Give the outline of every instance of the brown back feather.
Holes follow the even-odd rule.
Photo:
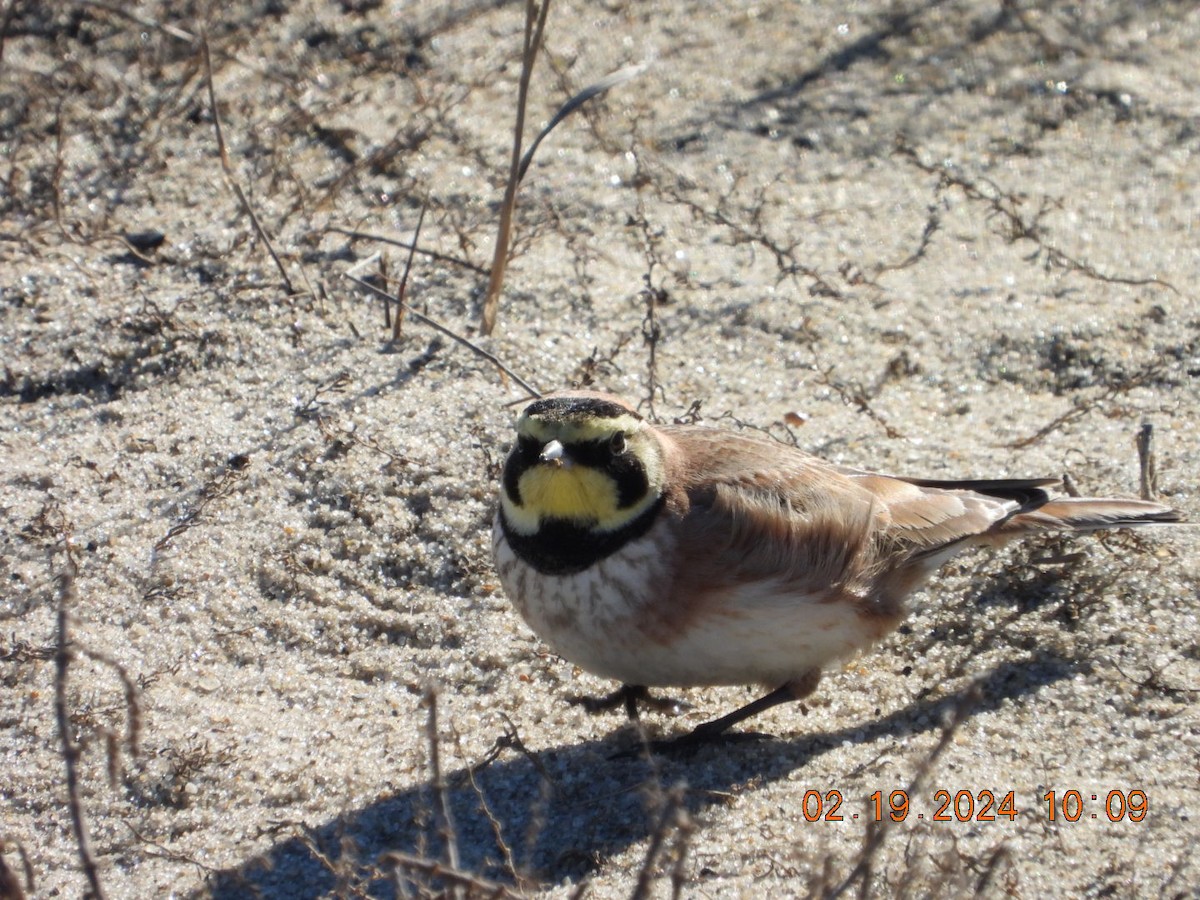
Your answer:
[[[682,583],[709,588],[768,577],[790,582],[800,591],[851,594],[889,610],[953,554],[973,543],[999,544],[1030,530],[1083,530],[1180,521],[1179,512],[1149,501],[1053,498],[1042,488],[1057,483],[1056,479],[941,480],[900,478],[835,466],[796,449],[760,437],[702,428],[665,426],[661,429],[668,451],[668,482],[677,493],[667,505],[687,518],[679,530]]]

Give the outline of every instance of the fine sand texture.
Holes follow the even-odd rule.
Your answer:
[[[785,704],[747,724],[767,737],[704,747],[688,757],[645,756],[640,740],[674,735],[753,698],[761,687],[680,690],[682,714],[591,715],[565,698],[615,688],[549,652],[514,613],[492,570],[490,533],[500,468],[525,391],[588,385],[625,395],[648,416],[765,433],[842,464],[928,478],[1063,477],[1081,495],[1154,496],[1197,522],[1200,439],[1200,12],[1193,2],[1046,3],[1018,0],[709,3],[553,0],[528,91],[526,144],[566,100],[612,72],[641,64],[645,70],[581,106],[542,142],[520,187],[495,331],[480,326],[512,151],[526,14],[520,3],[491,0],[255,0],[240,4],[4,0],[0,17],[0,875],[30,897],[405,897],[1055,896],[1178,897],[1200,890],[1200,558],[1194,525],[1035,540],[956,558],[917,596],[906,624],[874,648],[832,667],[805,709]],[[406,274],[406,313],[393,339],[394,310],[358,278],[396,295]]]

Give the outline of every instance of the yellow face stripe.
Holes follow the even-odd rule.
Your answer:
[[[552,440],[558,440],[564,444],[579,443],[607,440],[619,431],[629,433],[638,431],[643,423],[632,415],[605,419],[587,419],[563,422],[559,421],[552,422],[525,414],[517,423],[517,434],[531,437],[544,444]]]

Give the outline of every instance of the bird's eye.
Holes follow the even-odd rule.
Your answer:
[[[623,432],[617,432],[612,437],[609,443],[610,451],[615,455],[623,454],[627,448],[627,438]]]

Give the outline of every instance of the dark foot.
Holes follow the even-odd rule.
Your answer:
[[[624,685],[617,690],[601,697],[594,697],[573,695],[566,698],[568,703],[581,706],[588,712],[594,714],[614,709],[623,706],[629,719],[636,721],[639,717],[638,704],[672,715],[678,715],[693,707],[685,702],[676,699],[652,696],[644,685]]]
[[[727,733],[730,728],[755,715],[782,703],[799,701],[811,694],[819,684],[820,674],[818,670],[812,670],[799,678],[786,683],[773,691],[720,718],[701,724],[687,734],[675,739],[654,741],[646,744],[649,752],[670,755],[687,755],[706,743],[734,743],[749,740],[761,740],[772,736],[753,732],[743,732]],[[639,747],[618,756],[629,756],[638,755]],[[801,705],[801,709],[807,714],[807,709]]]

